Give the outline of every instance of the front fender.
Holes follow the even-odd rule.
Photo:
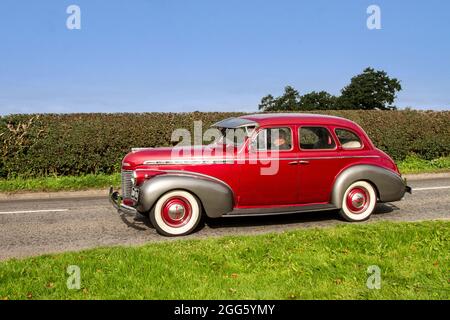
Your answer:
[[[348,168],[341,172],[335,181],[333,188],[331,199],[331,203],[338,208],[342,208],[342,199],[347,188],[353,183],[360,180],[368,181],[376,187],[380,201],[383,202],[397,201],[404,197],[406,189],[403,179],[397,174],[389,170],[379,167],[371,165],[356,165]]]
[[[229,186],[219,180],[207,176],[191,174],[172,174],[168,173],[153,177],[142,184],[140,188],[139,199],[137,209],[140,212],[149,212],[160,197],[167,192],[177,189],[185,190],[195,195],[201,202],[207,216],[212,218],[219,217],[233,210],[233,193]]]

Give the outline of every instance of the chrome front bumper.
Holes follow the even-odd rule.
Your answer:
[[[120,212],[125,213],[135,214],[138,212],[135,208],[122,204],[122,197],[119,193],[118,191],[114,191],[112,186],[111,188],[110,186],[109,193],[109,200],[111,203],[117,210],[120,214]]]

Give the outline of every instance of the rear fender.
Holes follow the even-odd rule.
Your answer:
[[[331,203],[338,208],[342,208],[342,200],[345,192],[350,185],[355,182],[360,180],[367,181],[373,184],[377,190],[380,201],[383,202],[398,201],[404,196],[406,189],[405,183],[401,177],[401,176],[389,170],[379,167],[371,165],[356,165],[346,169],[342,172],[339,175],[335,181],[332,192],[331,199]]]

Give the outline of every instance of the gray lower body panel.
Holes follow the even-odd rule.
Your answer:
[[[271,215],[289,214],[296,213],[307,212],[322,211],[331,210],[335,210],[338,208],[331,204],[320,204],[316,205],[294,206],[285,207],[263,208],[236,209],[222,216],[224,217],[239,216],[248,216]]]

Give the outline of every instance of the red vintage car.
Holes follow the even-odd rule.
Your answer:
[[[110,189],[110,198],[115,207],[122,211],[138,212],[149,217],[153,225],[159,233],[168,236],[186,235],[195,230],[204,215],[211,218],[275,214],[339,209],[340,214],[346,221],[362,221],[368,219],[374,210],[376,203],[398,201],[411,190],[406,184],[393,160],[386,154],[375,147],[363,129],[350,120],[331,116],[304,114],[256,114],[223,120],[213,125],[215,139],[209,145],[165,148],[138,148],[126,155],[122,163],[122,195]]]

